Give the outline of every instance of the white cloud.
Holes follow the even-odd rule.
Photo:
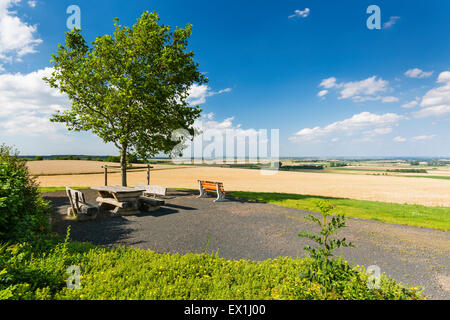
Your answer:
[[[228,88],[220,90],[216,92],[211,90],[211,89],[207,84],[200,85],[195,84],[190,88],[189,93],[188,102],[192,105],[196,105],[205,103],[206,102],[206,98],[208,97],[232,91],[231,90],[231,88]]]
[[[398,102],[399,100],[399,98],[392,96],[384,96],[386,97],[381,97],[381,101],[385,103]]]
[[[388,91],[389,82],[381,78],[377,78],[377,76],[373,76],[360,81],[354,81],[338,83],[336,78],[334,77],[327,78],[322,80],[318,86],[327,89],[334,88],[340,92],[340,96],[339,99],[351,99],[355,102],[376,101],[380,101],[384,103],[398,102],[400,100],[396,97],[392,96],[383,96],[379,94]],[[322,90],[322,94],[326,90]]]
[[[319,97],[323,97],[328,94],[328,90],[322,90],[316,95]]]
[[[393,129],[390,127],[387,127],[383,128],[377,128],[372,130],[366,131],[365,130],[364,134],[370,136],[385,135],[391,133],[392,133]]]
[[[450,105],[438,105],[440,106],[436,106],[425,108],[413,113],[414,117],[418,118],[422,118],[434,116],[437,117],[446,115],[450,114]]]
[[[410,139],[413,141],[420,141],[429,140],[435,137],[437,135],[419,135],[421,136],[416,136]]]
[[[400,18],[399,16],[391,16],[388,21],[383,24],[383,29],[387,29],[392,27]]]
[[[450,71],[446,71],[441,73],[438,77],[437,83],[443,84],[441,86],[432,89],[427,92],[422,98],[420,105],[422,109],[412,114],[417,118],[433,116],[441,116],[445,115],[450,114]]]
[[[11,63],[14,61],[21,61],[21,59],[24,55],[37,52],[36,51],[35,47],[43,41],[35,37],[38,28],[34,25],[31,25],[25,22],[18,17],[16,12],[8,10],[12,7],[18,4],[22,0],[0,0],[0,61]]]
[[[409,70],[408,69],[405,73],[405,76],[412,78],[425,78],[430,77],[433,73],[433,71],[425,72],[418,68],[414,68]]]
[[[56,123],[50,123],[49,118],[57,109],[61,109],[71,104],[66,96],[59,93],[57,89],[50,88],[41,78],[45,76],[49,76],[54,69],[48,68],[25,74],[18,73],[14,74],[0,74],[0,132],[7,134],[14,134],[19,133],[25,135],[34,135],[47,131],[54,132],[58,126]]]
[[[406,138],[399,136],[396,137],[392,140],[395,142],[399,142],[399,143],[407,141],[406,140]]]
[[[440,83],[446,83],[450,82],[450,71],[446,71],[439,74],[438,78],[437,82]]]
[[[296,142],[316,140],[327,135],[334,134],[343,133],[347,135],[353,135],[357,133],[361,133],[366,137],[373,137],[377,135],[392,133],[392,126],[395,126],[401,120],[406,118],[402,116],[392,113],[388,113],[379,115],[368,112],[362,112],[342,121],[335,122],[323,127],[305,128],[297,132],[294,136],[290,137],[290,140]]]
[[[299,17],[304,18],[308,17],[310,13],[310,9],[308,8],[303,9],[305,10],[295,10],[293,15],[288,16],[289,20],[291,18]]]
[[[389,82],[382,79],[377,79],[376,75],[361,81],[349,82],[342,84],[343,89],[342,89],[340,98],[343,99],[359,97],[363,95],[373,95],[382,92],[386,91],[388,86]]]
[[[408,103],[404,104],[400,107],[405,108],[407,109],[412,108],[418,105],[419,103],[419,99],[421,98],[417,97],[416,98],[416,99]]]
[[[37,1],[35,0],[30,0],[27,2],[30,7],[32,8],[36,7],[37,3]]]
[[[323,80],[322,81],[319,86],[323,87],[327,89],[332,88],[336,86],[336,81],[338,80],[334,77],[331,77]]]

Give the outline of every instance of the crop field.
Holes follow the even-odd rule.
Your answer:
[[[107,162],[92,161],[82,160],[45,160],[43,161],[28,161],[27,165],[31,174],[34,175],[63,175],[84,174],[103,173],[104,171],[103,166],[119,166],[119,163]],[[170,168],[175,166],[171,165],[163,165],[153,164],[151,165],[154,169],[165,168]],[[145,165],[136,164],[135,167],[140,167],[145,167]],[[146,170],[145,168],[142,169]]]
[[[311,172],[279,171],[272,175],[264,175],[260,169],[225,168],[210,166],[153,165],[150,183],[173,188],[198,188],[197,180],[203,180],[220,181],[224,183],[225,190],[242,191],[287,193],[388,202],[450,207],[450,180],[444,179],[425,179],[418,177],[404,177],[397,175],[347,174],[328,172]],[[83,161],[62,161],[51,160],[29,162],[30,173],[38,175],[38,181],[42,187],[71,186],[101,186],[104,182],[104,177],[101,166],[108,163],[103,162]],[[128,184],[146,183],[146,173],[145,169],[141,171],[131,171],[128,175]],[[108,174],[109,185],[120,185],[120,172]],[[445,170],[441,170],[443,175]]]

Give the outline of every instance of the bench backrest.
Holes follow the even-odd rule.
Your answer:
[[[222,182],[218,182],[204,181],[199,180],[200,183],[202,187],[205,191],[216,192],[217,190],[217,183],[221,192],[224,192],[223,184]]]
[[[145,189],[144,193],[154,194],[157,195],[162,196],[166,196],[167,194],[167,188],[165,187],[154,185],[148,185],[138,184],[134,187]]]
[[[70,202],[73,209],[78,210],[79,210],[79,204],[82,203],[86,203],[85,197],[83,193],[77,190],[72,189],[68,187],[66,187],[66,192],[68,196]]]

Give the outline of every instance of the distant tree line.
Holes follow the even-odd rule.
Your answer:
[[[391,172],[408,173],[428,173],[427,170],[423,169],[387,169],[386,172]]]

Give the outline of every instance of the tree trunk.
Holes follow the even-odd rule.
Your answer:
[[[121,155],[121,170],[122,182],[122,186],[126,187],[127,185],[127,146],[122,146]]]

